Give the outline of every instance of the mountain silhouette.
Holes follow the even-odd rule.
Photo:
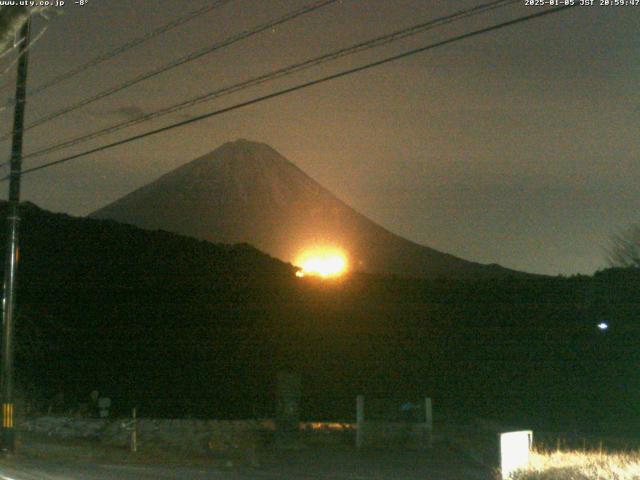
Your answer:
[[[351,208],[268,145],[241,139],[229,143],[164,175],[155,181],[92,213],[93,218],[110,219],[148,229],[160,229],[214,242],[229,243],[248,243],[273,256],[294,263],[300,254],[312,247],[338,248],[346,252],[351,269],[364,272],[419,277],[480,277],[519,273],[494,264],[484,265],[459,258],[410,241],[392,233]]]

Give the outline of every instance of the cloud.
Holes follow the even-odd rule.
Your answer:
[[[145,111],[140,107],[132,105],[133,106],[129,106],[121,107],[115,110],[107,112],[107,115],[123,117],[124,119],[131,120],[139,118],[145,115]]]
[[[116,118],[126,120],[132,120],[137,119],[145,115],[147,113],[141,107],[134,105],[120,107],[112,110],[103,110],[97,111],[95,110],[89,113],[94,117],[101,117]]]
[[[181,121],[184,120],[189,120],[197,117],[197,115],[184,112],[176,112],[174,115],[174,117]]]

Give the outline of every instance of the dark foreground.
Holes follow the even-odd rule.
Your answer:
[[[357,451],[351,448],[317,448],[284,452],[272,452],[260,460],[260,466],[191,466],[185,465],[135,464],[67,459],[17,457],[5,459],[0,463],[0,480],[65,480],[156,479],[167,480],[236,479],[240,480],[251,479],[346,479],[463,480],[491,480],[495,478],[491,471],[476,465],[457,452],[442,444],[429,451],[377,450]]]

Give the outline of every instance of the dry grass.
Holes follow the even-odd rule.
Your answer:
[[[515,480],[640,480],[640,452],[613,453],[574,451],[558,451],[554,452],[532,452],[529,468],[517,472],[511,476]]]

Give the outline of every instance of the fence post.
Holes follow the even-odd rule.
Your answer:
[[[132,418],[131,441],[131,451],[134,453],[138,452],[137,451],[137,409],[134,407],[132,411]]]
[[[364,424],[365,420],[364,409],[364,395],[358,395],[356,399],[356,420],[357,424],[356,435],[356,447],[360,449],[363,445],[364,439]]]
[[[427,397],[425,399],[425,423],[427,438],[427,447],[432,449],[433,443],[433,421],[432,402],[431,398]]]
[[[276,444],[280,447],[289,448],[296,447],[299,441],[300,415],[300,404],[302,384],[301,375],[289,372],[280,372],[277,374],[276,397]]]

